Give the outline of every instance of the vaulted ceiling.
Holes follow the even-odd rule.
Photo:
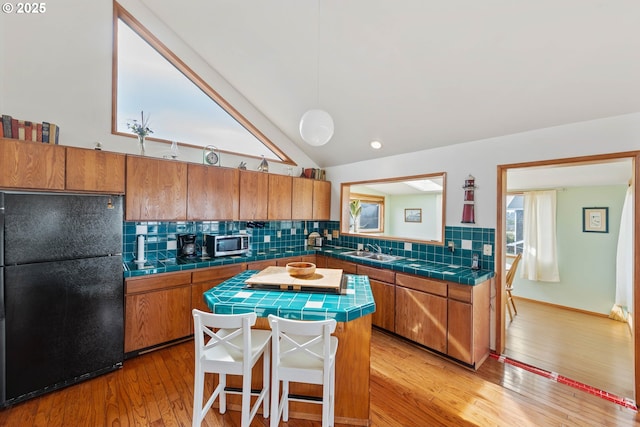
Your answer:
[[[321,167],[325,167],[526,131],[640,111],[640,2],[636,0],[538,0],[534,1],[478,0],[193,0],[178,5],[174,0],[142,0],[155,14]],[[311,147],[301,140],[298,121],[306,110],[319,107],[329,112],[335,121],[335,135],[325,146]],[[383,142],[383,149],[374,152],[368,142],[375,139]]]

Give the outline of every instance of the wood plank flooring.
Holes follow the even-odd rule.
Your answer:
[[[487,360],[477,373],[432,354],[422,348],[374,328],[372,339],[371,366],[371,427],[475,426],[640,426],[640,418],[637,413],[605,400],[491,359]],[[186,342],[125,361],[122,369],[8,408],[0,412],[0,426],[49,426],[147,426],[154,427],[191,425],[193,382],[193,342]],[[229,411],[223,416],[211,410],[202,425],[235,427],[240,425],[239,411]],[[321,422],[290,419],[284,426],[297,427],[319,427]],[[268,426],[268,421],[258,415],[251,426]]]
[[[574,311],[529,300],[516,298],[515,302],[518,312],[511,323],[507,322],[505,355],[515,360],[556,373],[616,395],[634,400],[633,349],[633,339],[627,324],[602,317]]]

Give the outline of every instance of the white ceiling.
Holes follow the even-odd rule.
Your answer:
[[[439,0],[244,0],[194,0],[178,5],[174,0],[142,0],[154,13],[321,167],[331,166],[542,128],[640,111],[640,1],[636,0]],[[311,147],[302,141],[298,128],[300,118],[306,110],[319,107],[331,113],[335,123],[335,136],[323,147]],[[374,138],[385,144],[378,152],[368,147]]]

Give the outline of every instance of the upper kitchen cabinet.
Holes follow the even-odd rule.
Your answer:
[[[65,147],[57,145],[52,145],[12,139],[0,139],[0,187],[6,188],[64,190],[65,186]]]
[[[125,155],[123,154],[71,147],[66,147],[66,189],[76,191],[85,191],[123,194],[125,190]]]
[[[290,220],[292,217],[292,177],[283,175],[271,174],[269,175],[268,198],[268,220]]]
[[[265,220],[269,217],[267,216],[268,208],[269,174],[262,172],[257,172],[242,170],[240,172],[240,211],[239,220]]]
[[[291,205],[292,207],[291,218],[295,220],[304,220],[313,219],[313,197],[314,181],[306,178],[292,178],[292,186]]]
[[[331,182],[327,181],[313,180],[313,208],[312,219],[317,220],[330,220],[331,191]]]
[[[126,185],[126,208],[125,217],[126,221],[141,220],[185,220],[187,208],[187,163],[168,160],[156,159],[134,156],[127,156]]]
[[[240,196],[240,173],[238,169],[192,164],[188,164],[187,220],[237,220],[239,216]]]

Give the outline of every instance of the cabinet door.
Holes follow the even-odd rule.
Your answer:
[[[290,220],[292,212],[292,177],[283,175],[269,174],[268,201],[268,220]]]
[[[187,163],[133,156],[127,156],[126,189],[126,211],[125,216],[126,220],[186,220],[187,176]]]
[[[255,172],[240,170],[240,220],[267,220],[268,198],[268,189],[269,183],[268,178],[268,174],[261,172]]]
[[[293,178],[292,187],[292,211],[291,215],[292,219],[306,220],[313,219],[313,188],[314,180],[303,178]]]
[[[411,340],[424,345],[442,353],[446,353],[447,347],[447,298],[436,295],[396,286],[396,300],[395,321],[396,333]]]
[[[456,359],[468,364],[473,364],[473,308],[471,304],[450,299],[448,301],[448,345],[447,354]]]
[[[324,220],[330,220],[331,191],[331,185],[330,181],[325,181],[313,180],[313,219]]]
[[[369,280],[376,306],[376,310],[372,316],[372,324],[392,332],[395,332],[395,285],[375,280],[370,278]]]
[[[129,352],[152,346],[176,339],[188,336],[191,330],[192,317],[190,312],[191,302],[191,290],[189,285],[179,287],[130,295],[125,296],[125,352]]]
[[[66,152],[66,189],[69,190],[102,192],[122,194],[125,192],[125,160],[126,156],[122,154],[71,147],[67,147]]]
[[[187,203],[187,219],[192,220],[237,220],[239,216],[239,170],[235,169],[193,164],[188,164]]]
[[[10,139],[1,139],[0,144],[0,187],[7,188],[63,190],[65,185],[65,147],[26,141]]]

